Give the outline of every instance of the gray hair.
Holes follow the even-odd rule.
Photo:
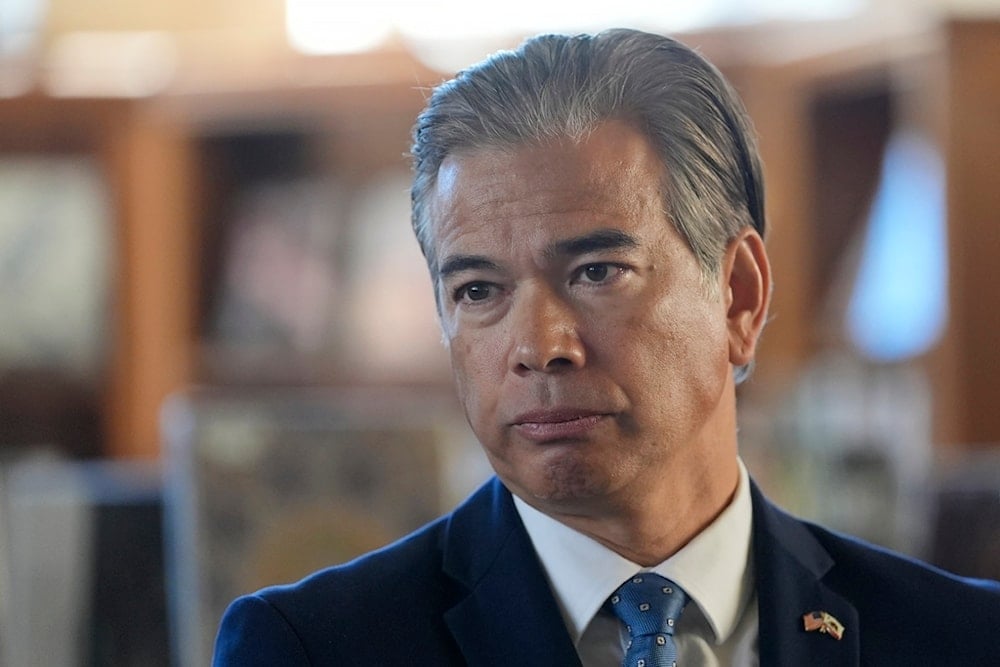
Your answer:
[[[543,35],[526,40],[516,51],[500,51],[437,87],[416,122],[413,134],[412,224],[436,286],[438,269],[429,204],[441,164],[449,155],[461,151],[509,147],[565,137],[581,139],[603,121],[625,119],[648,138],[665,167],[665,181],[662,186],[665,212],[694,254],[705,277],[716,277],[727,243],[748,225],[764,236],[764,196],[760,162],[750,121],[736,93],[716,68],[690,48],[668,37],[623,28],[590,35]]]

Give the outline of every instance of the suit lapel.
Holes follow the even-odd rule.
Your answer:
[[[518,665],[523,666],[580,665],[579,660],[547,581],[508,492],[495,478],[450,518],[444,545],[444,572],[460,583],[469,593],[445,613],[445,620],[469,665]]]
[[[835,565],[832,558],[801,522],[783,513],[767,501],[756,486],[751,483],[754,525],[753,552],[759,615],[759,648],[761,665],[788,666],[803,665],[841,667],[859,664],[859,625],[857,613],[852,604],[822,583],[823,576]],[[845,627],[843,636],[839,641],[828,633],[804,629],[803,615],[814,611],[827,612]]]

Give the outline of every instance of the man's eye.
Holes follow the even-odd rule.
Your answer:
[[[582,273],[589,282],[601,282],[607,279],[610,268],[608,264],[592,264],[584,267]]]
[[[588,280],[595,282],[599,282],[605,280],[607,277],[609,269],[608,265],[604,264],[596,264],[585,267],[584,273]]]
[[[456,293],[456,300],[467,299],[470,301],[480,301],[488,298],[491,294],[491,289],[489,285],[485,283],[471,283],[460,288]]]

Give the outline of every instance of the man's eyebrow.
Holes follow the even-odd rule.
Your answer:
[[[546,257],[571,257],[598,251],[632,248],[638,247],[640,243],[635,237],[623,231],[611,229],[603,229],[579,236],[554,242],[545,251]],[[444,278],[456,273],[469,270],[492,271],[500,271],[499,265],[485,256],[477,255],[455,255],[444,259],[438,271],[439,277]]]
[[[483,256],[475,255],[455,255],[447,258],[441,265],[438,272],[440,278],[445,278],[456,273],[469,270],[494,271],[499,271],[499,265]]]
[[[562,256],[567,257],[576,256],[598,251],[633,248],[638,247],[641,243],[633,236],[620,230],[610,229],[602,229],[580,236],[558,241],[554,243],[547,249],[545,254],[550,257]]]

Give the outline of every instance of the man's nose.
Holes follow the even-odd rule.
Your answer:
[[[571,305],[552,290],[543,287],[524,289],[515,299],[510,316],[510,332],[512,343],[510,354],[510,368],[516,374],[535,372],[551,373],[582,367],[585,362],[585,350],[580,335],[578,318]]]

